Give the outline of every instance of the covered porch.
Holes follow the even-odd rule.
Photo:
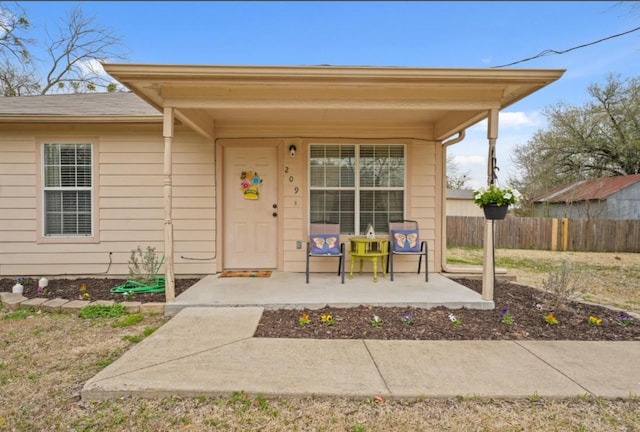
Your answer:
[[[346,277],[344,285],[340,283],[340,278],[334,273],[315,273],[311,275],[309,284],[305,283],[305,273],[279,272],[275,271],[268,278],[242,277],[220,278],[218,274],[207,276],[165,306],[165,315],[174,316],[182,309],[190,307],[215,307],[258,306],[267,309],[318,309],[325,306],[340,307],[352,307],[363,305],[393,307],[408,307],[431,308],[442,306],[453,309],[464,307],[474,309],[494,309],[494,301],[483,300],[480,294],[438,273],[429,273],[429,282],[425,283],[423,274],[401,273],[394,275],[394,281],[381,277],[374,284],[371,273],[354,274],[353,279]]]
[[[179,304],[196,296],[211,279],[207,278],[181,298],[175,298],[174,281],[180,251],[176,211],[182,207],[199,208],[191,189],[174,185],[174,169],[182,168],[174,148],[180,140],[175,127],[187,128],[211,143],[215,171],[192,172],[213,177],[207,187],[214,187],[215,217],[202,220],[214,237],[208,246],[198,245],[187,251],[198,260],[211,260],[211,268],[218,272],[236,268],[274,268],[292,278],[303,277],[304,259],[302,244],[308,240],[311,221],[340,219],[341,235],[360,235],[370,223],[381,233],[392,219],[414,219],[420,224],[420,238],[430,242],[430,270],[445,272],[446,226],[445,200],[447,147],[464,140],[465,130],[487,118],[487,184],[495,183],[499,111],[513,104],[559,79],[563,70],[518,70],[319,66],[305,67],[276,67],[103,64],[105,71],[163,113],[163,142],[164,248],[167,303]],[[330,301],[353,303],[463,304],[461,299],[410,297],[413,280],[373,283],[364,279],[341,286],[322,282],[318,274],[309,287],[275,274],[270,281],[213,281],[215,288],[204,292],[208,295],[226,289],[247,299],[241,304],[313,304],[322,306]],[[493,308],[493,242],[488,224],[484,241],[483,292],[478,301]],[[259,165],[260,199],[242,200],[237,182]],[[422,286],[416,277],[416,294],[438,293]],[[394,206],[381,197],[394,195]],[[273,289],[263,288],[271,283],[282,285]],[[325,196],[337,197],[327,206]],[[311,166],[322,167],[311,176]],[[193,232],[179,234],[193,238]],[[180,222],[193,226],[189,219]]]

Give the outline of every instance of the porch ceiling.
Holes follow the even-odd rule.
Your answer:
[[[203,135],[213,138],[213,127],[216,122],[268,122],[341,123],[364,122],[431,126],[434,132],[433,140],[444,140],[460,131],[486,118],[490,109],[503,109],[560,78],[565,70],[430,69],[362,67],[259,67],[104,64],[105,71],[160,111],[166,106],[175,108],[176,118]]]

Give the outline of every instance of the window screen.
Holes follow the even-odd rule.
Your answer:
[[[45,144],[43,150],[44,224],[44,236],[92,236],[92,144]]]

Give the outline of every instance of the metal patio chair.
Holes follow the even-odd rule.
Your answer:
[[[340,242],[340,227],[338,223],[324,222],[311,222],[309,229],[309,241],[307,242],[306,263],[306,283],[309,283],[310,261],[310,257],[325,258],[339,258],[338,265],[338,275],[341,276],[341,283],[344,284],[344,274],[345,246],[343,242]]]
[[[426,240],[420,240],[419,235],[419,229],[417,221],[411,220],[389,221],[389,254],[387,262],[387,271],[390,275],[390,280],[394,281],[394,255],[418,255],[419,257],[417,274],[421,273],[421,266],[423,255],[425,262],[425,282],[428,282],[428,244]]]

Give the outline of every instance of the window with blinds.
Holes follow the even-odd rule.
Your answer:
[[[362,234],[370,223],[377,232],[387,232],[389,220],[403,219],[404,212],[405,160],[405,145],[382,145],[349,144],[342,145],[312,144],[310,148],[310,222],[326,221],[340,224],[342,234]]]
[[[92,144],[43,144],[43,179],[44,201],[44,236],[92,236]]]

